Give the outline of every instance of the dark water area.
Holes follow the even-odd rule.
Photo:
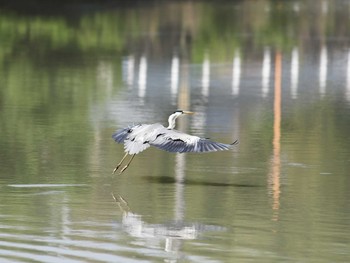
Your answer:
[[[107,1],[47,2],[36,1],[36,5],[16,1],[0,5],[0,262],[316,262],[350,262],[350,140],[350,5],[348,1],[221,1],[217,4],[209,1],[155,1],[124,3]],[[115,130],[136,123],[167,123],[168,116],[176,109],[192,110],[197,114],[178,119],[177,130],[225,143],[240,141],[232,150],[205,154],[174,154],[151,148],[137,155],[128,169],[121,175],[112,175],[113,168],[124,155],[123,146],[115,143],[111,137]]]

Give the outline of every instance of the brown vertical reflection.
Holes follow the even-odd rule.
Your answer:
[[[185,154],[176,153],[175,164],[175,197],[174,216],[174,220],[181,223],[184,219],[185,210],[184,189],[184,185],[186,161]],[[180,64],[180,82],[177,105],[178,109],[188,110],[190,102],[190,92],[189,85],[188,68],[187,63],[188,65],[187,57],[188,56],[184,55]],[[180,252],[179,251],[183,240],[174,238],[168,237],[167,236],[166,241],[165,251],[170,251],[176,253]],[[177,118],[177,129],[182,131],[186,131],[188,126],[188,117]]]
[[[282,60],[282,56],[281,52],[277,51],[275,57],[275,69],[274,92],[274,113],[273,136],[273,153],[271,165],[271,169],[269,177],[269,184],[273,200],[272,208],[275,212],[274,215],[273,220],[278,220],[278,212],[280,205],[280,169],[281,165],[280,154],[281,125],[281,84]]]
[[[176,153],[175,162],[175,181],[176,179],[175,190],[176,195],[175,198],[176,202],[175,207],[175,220],[179,221],[183,220],[184,214],[184,203],[183,196],[184,186],[183,182],[185,178],[185,171],[186,163],[185,154]],[[186,110],[189,109],[189,102],[190,98],[188,79],[188,69],[187,64],[181,63],[180,69],[181,75],[181,80],[179,89],[178,100],[178,109],[182,109]],[[184,117],[178,119],[177,125],[179,130],[183,131],[187,131],[188,121],[188,117]]]

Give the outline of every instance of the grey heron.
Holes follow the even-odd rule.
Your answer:
[[[127,164],[121,169],[119,174],[123,173],[129,166],[135,155],[145,150],[151,146],[170,152],[176,152],[180,153],[189,152],[196,152],[200,153],[205,152],[210,152],[231,149],[233,145],[237,144],[239,140],[235,140],[232,144],[226,144],[212,141],[208,139],[183,133],[175,129],[175,121],[179,116],[187,114],[194,114],[194,112],[178,110],[169,116],[168,120],[169,126],[165,127],[161,124],[157,123],[153,124],[141,124],[131,125],[125,128],[119,129],[111,137],[118,143],[124,143],[125,155],[117,165],[113,171],[114,174],[122,164],[128,155],[132,155]]]

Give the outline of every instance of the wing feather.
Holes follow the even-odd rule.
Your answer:
[[[225,144],[217,142],[191,135],[175,130],[169,130],[164,128],[157,134],[154,140],[148,143],[153,146],[166,151],[171,152],[178,152],[182,153],[187,152],[209,152],[223,150],[227,150],[231,149],[233,144]]]
[[[112,136],[113,139],[118,143],[124,143],[124,142],[133,131],[133,127],[134,128],[141,125],[137,124],[138,125],[131,125],[125,128],[120,129],[115,132]]]

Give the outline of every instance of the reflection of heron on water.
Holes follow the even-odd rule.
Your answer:
[[[167,223],[157,224],[149,224],[143,220],[141,215],[132,212],[126,200],[121,196],[117,194],[112,193],[112,197],[116,202],[122,212],[123,217],[122,220],[122,224],[124,229],[130,236],[138,238],[151,239],[159,241],[163,239],[165,240],[165,246],[164,250],[170,252],[175,252],[178,250],[178,246],[175,241],[188,240],[192,240],[197,239],[200,233],[213,231],[218,232],[222,232],[226,230],[226,228],[220,226],[199,224],[200,223],[188,223],[181,220],[171,221]],[[148,240],[144,244],[149,244]]]

